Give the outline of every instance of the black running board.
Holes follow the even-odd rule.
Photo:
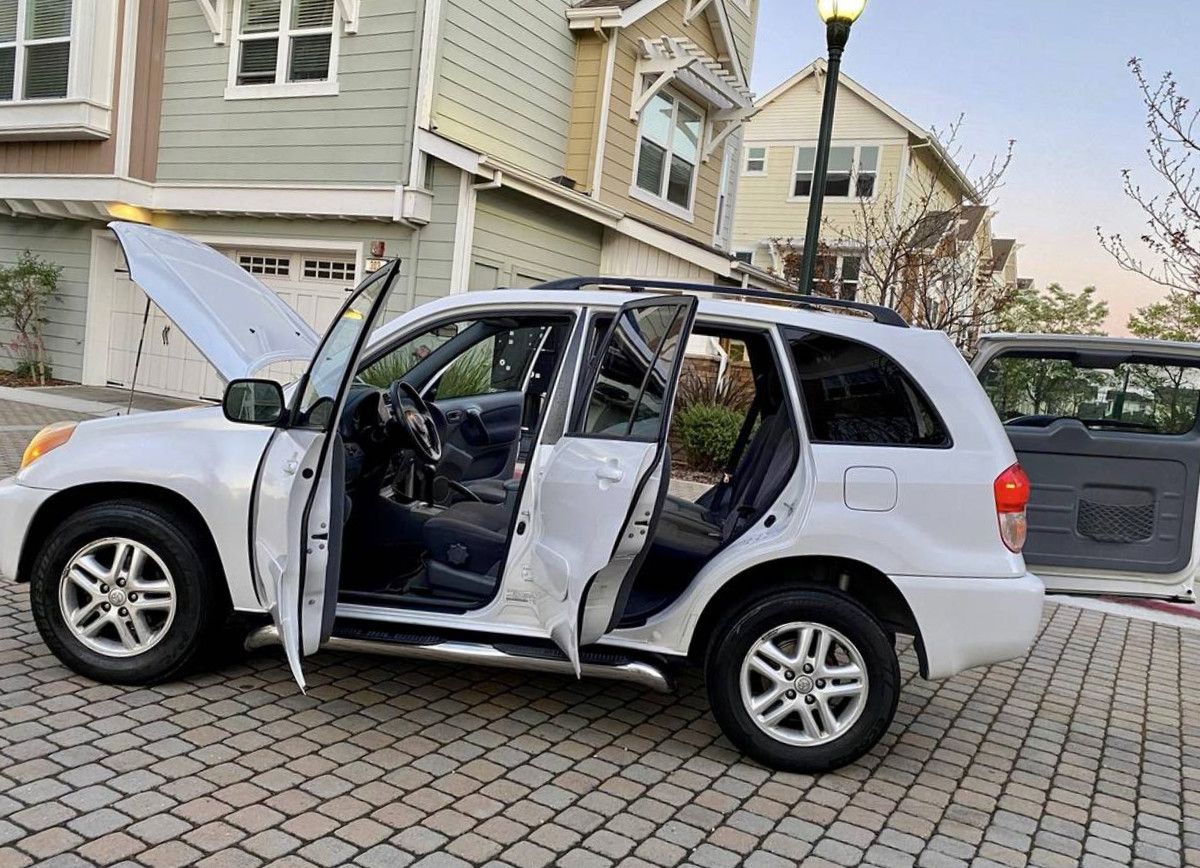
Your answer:
[[[497,642],[471,641],[409,631],[394,631],[381,624],[379,630],[340,629],[335,625],[335,635],[322,646],[325,650],[392,656],[407,659],[462,663],[565,675],[575,675],[574,665],[557,649],[513,641]],[[673,681],[662,667],[618,653],[588,649],[581,654],[580,677],[605,679],[632,684],[661,693],[674,692]],[[252,632],[246,640],[247,651],[281,645],[278,629],[271,624]]]

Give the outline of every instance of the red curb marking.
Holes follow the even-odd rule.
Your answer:
[[[1200,606],[1192,604],[1182,604],[1150,599],[1121,597],[1103,597],[1110,602],[1129,605],[1163,612],[1194,619],[1200,620]]]

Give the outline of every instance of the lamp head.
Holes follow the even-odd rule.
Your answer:
[[[866,0],[817,0],[818,13],[823,21],[827,24],[837,22],[852,24],[861,16],[866,4]]]

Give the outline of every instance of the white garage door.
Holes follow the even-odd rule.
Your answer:
[[[224,252],[274,290],[321,334],[327,329],[356,282],[356,263],[350,255],[318,252],[230,250]],[[195,347],[153,303],[145,325],[141,356],[137,365],[136,388],[141,391],[187,398],[219,399],[223,392],[223,382]],[[128,389],[131,384],[146,311],[147,296],[130,279],[122,259],[114,275],[106,381]],[[303,365],[298,363],[273,366],[261,374],[287,383],[303,373]]]

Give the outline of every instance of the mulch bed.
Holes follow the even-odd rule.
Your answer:
[[[0,386],[21,388],[39,386],[52,386],[71,385],[70,381],[59,380],[51,378],[44,383],[38,383],[34,378],[19,376],[10,371],[0,371]]]

